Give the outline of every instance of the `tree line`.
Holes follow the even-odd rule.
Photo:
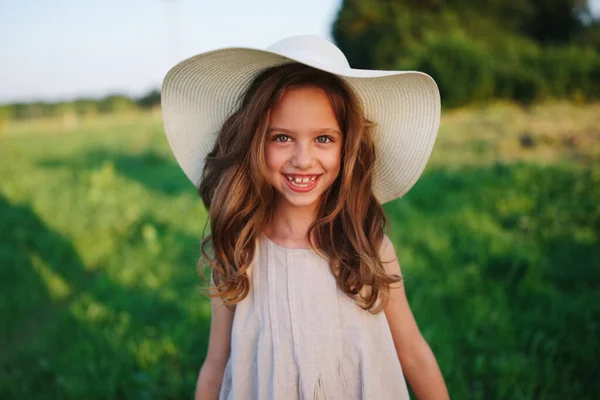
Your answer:
[[[138,98],[132,98],[124,95],[116,94],[109,95],[99,99],[77,99],[72,101],[17,103],[0,105],[0,119],[9,119],[16,120],[70,116],[93,116],[93,115],[149,109],[160,106],[160,91],[153,90],[148,93]]]
[[[408,69],[425,71],[435,78],[440,88],[444,106],[453,107],[494,98],[511,99],[525,104],[550,98],[563,98],[579,101],[597,100],[600,96],[600,23],[591,13],[587,2],[583,0],[524,0],[518,1],[492,0],[481,2],[466,0],[388,0],[377,1],[344,0],[332,27],[332,34],[339,47],[347,56],[352,67],[371,69]]]
[[[469,0],[344,0],[332,27],[334,41],[346,55],[353,68],[400,70],[404,69],[424,71],[433,76],[439,85],[444,107],[453,107],[485,101],[495,98],[513,100],[524,104],[556,98],[578,101],[594,101],[600,99],[600,21],[592,15],[586,0],[522,0],[518,1],[492,0],[477,2]],[[100,99],[80,99],[69,102],[37,102],[0,105],[0,119],[23,119],[69,115],[90,115],[152,108],[160,105],[160,91],[154,90],[140,98],[134,99],[121,95],[110,95]]]

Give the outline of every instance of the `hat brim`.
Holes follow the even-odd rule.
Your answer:
[[[177,161],[186,175],[195,186],[199,186],[207,154],[212,150],[220,128],[226,119],[236,110],[243,95],[257,74],[267,68],[295,61],[339,76],[347,82],[361,101],[366,117],[376,123],[373,133],[377,152],[373,181],[374,194],[381,204],[405,195],[421,175],[431,154],[438,131],[441,111],[440,96],[436,83],[429,75],[416,71],[386,71],[339,68],[314,61],[290,58],[267,50],[242,47],[215,50],[194,56],[179,63],[168,72],[163,82],[161,98],[162,115],[166,136]]]

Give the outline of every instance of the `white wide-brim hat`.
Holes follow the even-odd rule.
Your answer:
[[[240,106],[243,95],[256,75],[267,68],[292,62],[296,62],[337,75],[349,84],[361,101],[366,118],[376,123],[373,132],[376,149],[376,162],[373,179],[374,194],[381,204],[404,195],[415,183],[422,173],[431,154],[439,127],[441,106],[439,91],[435,82],[428,74],[415,71],[388,71],[352,69],[341,50],[321,36],[301,35],[286,38],[271,45],[266,50],[241,47],[219,49],[194,56],[177,64],[167,73],[162,86],[161,100],[162,114],[166,136],[177,161],[186,175],[197,188],[200,184],[206,156],[213,148],[220,129],[227,118]]]

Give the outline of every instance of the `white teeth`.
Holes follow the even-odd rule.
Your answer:
[[[316,175],[309,178],[307,177],[301,178],[303,177],[296,177],[296,178],[286,175],[285,176],[290,182],[296,186],[302,187],[306,187],[310,185],[307,184],[312,184],[317,178],[318,176]]]

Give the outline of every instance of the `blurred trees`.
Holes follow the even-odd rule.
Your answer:
[[[515,100],[524,104],[549,98],[564,98],[576,101],[590,101],[600,99],[600,21],[593,18],[585,0],[524,0],[520,1],[492,0],[477,2],[462,0],[382,0],[376,1],[344,0],[332,28],[333,39],[345,54],[353,68],[394,70],[399,69],[425,71],[434,77],[440,89],[444,107],[453,107],[494,98]],[[20,103],[0,105],[0,120],[74,116],[91,116],[101,113],[125,112],[160,107],[160,91],[153,90],[136,100],[123,95],[113,94],[100,99],[80,99],[70,102],[50,103],[46,102]]]
[[[100,112],[108,113],[111,112],[118,112],[129,111],[135,108],[135,102],[129,98],[125,96],[121,95],[111,95],[101,100],[98,104],[98,108]]]
[[[96,99],[84,98],[71,101],[54,103],[50,102],[17,103],[0,105],[0,120],[17,119],[15,120],[26,119],[57,117],[86,117],[109,113],[126,112],[130,112],[142,109],[149,109],[160,106],[160,93],[157,89],[137,99],[133,99],[124,95],[115,94],[109,95],[101,99]]]
[[[138,105],[143,108],[152,108],[152,107],[160,105],[160,91],[158,90],[153,90],[147,94],[139,99],[137,102]]]
[[[498,0],[475,2],[463,0],[394,0],[371,2],[344,0],[333,27],[333,37],[354,68],[377,69],[414,69],[430,73],[438,82],[445,106],[456,106],[492,97],[512,99],[525,103],[550,97],[561,97],[580,101],[597,99],[600,95],[600,33],[599,22],[593,19],[586,2],[582,0],[528,0],[517,2]]]

